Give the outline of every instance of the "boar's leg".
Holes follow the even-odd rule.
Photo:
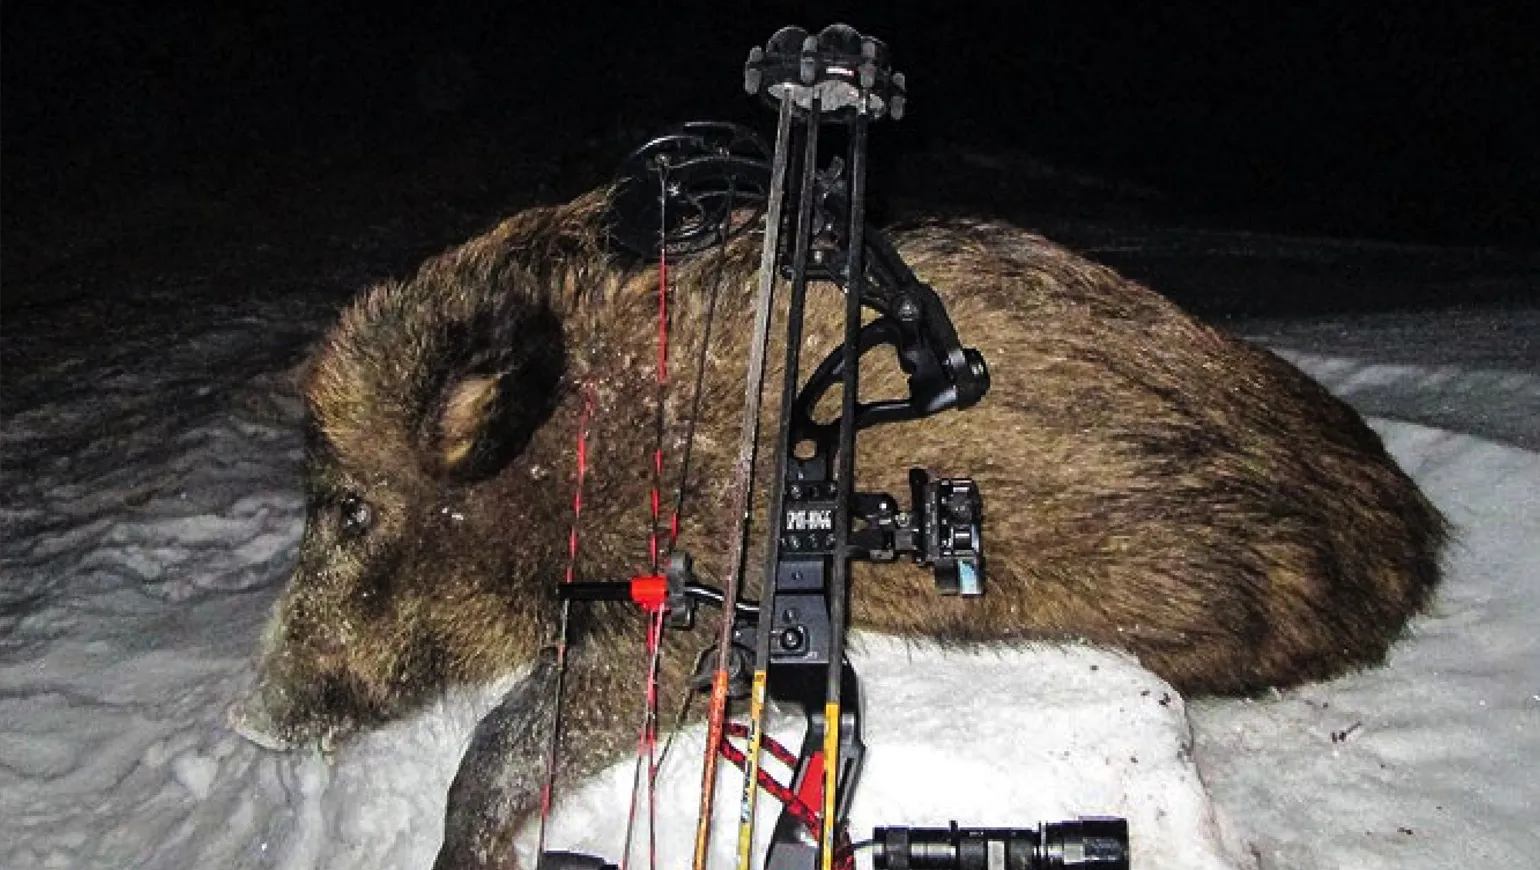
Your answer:
[[[512,838],[522,820],[539,805],[554,704],[557,671],[553,654],[548,650],[538,658],[530,675],[508,693],[504,700],[478,724],[449,791],[443,844],[434,865],[435,870],[467,870],[471,868],[514,867]]]
[[[444,839],[435,870],[517,867],[512,846],[515,834],[539,807],[558,679],[554,653],[547,649],[537,659],[530,674],[478,725],[449,792]],[[561,782],[577,782],[622,759],[634,747],[643,706],[644,665],[638,660],[632,631],[586,633],[574,627],[575,639],[569,648],[564,693],[558,775]],[[668,636],[660,669],[659,709],[675,709],[690,657],[683,637]],[[634,612],[623,619],[640,621]]]

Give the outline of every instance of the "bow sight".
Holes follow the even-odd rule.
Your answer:
[[[614,240],[643,256],[669,258],[696,255],[763,221],[764,243],[747,393],[748,409],[735,482],[737,517],[747,517],[773,291],[778,278],[789,282],[786,352],[770,511],[779,531],[769,538],[759,604],[738,600],[746,534],[736,536],[728,583],[720,592],[695,582],[687,556],[676,554],[664,575],[620,583],[564,583],[559,594],[570,601],[628,597],[669,614],[671,626],[687,627],[700,600],[727,608],[716,652],[705,792],[711,794],[726,698],[749,696],[751,720],[738,868],[746,870],[762,740],[760,723],[767,698],[801,707],[808,727],[790,789],[813,812],[781,813],[766,860],[766,870],[827,870],[850,859],[845,821],[863,754],[857,677],[844,652],[851,561],[889,562],[903,556],[933,568],[939,593],[975,597],[985,593],[981,495],[971,478],[932,479],[924,469],[911,469],[909,510],[887,494],[854,491],[855,433],[870,427],[972,406],[987,393],[990,381],[982,355],[962,345],[937,293],[918,279],[883,234],[865,222],[867,127],[872,120],[903,116],[905,78],[891,69],[885,44],[839,24],[815,34],[786,27],[751,52],[745,70],[745,88],[778,108],[777,136],[772,151],[752,131],[730,124],[691,123],[648,142],[625,161],[613,195]],[[1039,867],[1128,867],[1126,823],[1119,818],[1046,825],[1038,837],[1024,831],[884,828],[872,840],[877,867],[898,870],[1032,870]],[[846,299],[844,342],[800,382],[804,303],[811,281],[838,284]],[[891,347],[908,379],[908,397],[870,402],[858,401],[860,360],[880,347]],[[845,127],[846,156],[820,163],[819,130],[827,124]],[[601,860],[548,852],[541,860],[548,867],[602,866]],[[839,418],[820,422],[813,412],[838,384]],[[703,866],[710,801],[704,799],[695,870]],[[863,308],[876,315],[864,326]]]

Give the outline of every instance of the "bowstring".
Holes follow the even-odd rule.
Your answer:
[[[649,650],[644,721],[639,733],[637,759],[633,773],[633,782],[626,831],[619,870],[627,870],[634,837],[634,825],[644,766],[648,791],[648,805],[649,866],[656,870],[656,777],[659,765],[656,759],[657,727],[657,678],[660,661],[661,639],[666,611],[663,607],[649,608],[648,618],[647,645]]]
[[[657,174],[659,183],[658,200],[659,205],[658,254],[656,386],[652,464],[652,483],[649,496],[650,518],[648,541],[650,572],[655,576],[660,573],[662,547],[659,534],[663,467],[663,450],[667,424],[666,403],[669,385],[668,366],[669,298],[668,251],[668,165],[659,161]],[[632,849],[637,807],[645,767],[646,775],[649,870],[656,870],[656,813],[657,683],[661,657],[664,607],[649,611],[646,643],[647,661],[643,722],[640,730],[620,870],[627,870]],[[677,528],[677,515],[669,524]],[[674,538],[671,534],[669,544],[671,549]]]
[[[555,647],[556,657],[556,684],[541,794],[541,811],[536,856],[544,855],[555,784],[562,719],[571,608],[571,600],[563,600],[561,608]],[[587,471],[587,436],[595,402],[592,384],[584,389],[584,404],[580,417],[576,442],[576,468],[573,504],[573,516],[569,531],[568,558],[562,582],[570,583],[574,581],[579,548],[579,532],[582,509],[582,494]]]

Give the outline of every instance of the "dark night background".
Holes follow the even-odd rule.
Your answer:
[[[3,12],[3,299],[18,317],[98,295],[201,293],[270,292],[275,286],[362,280],[401,270],[519,206],[572,194],[607,177],[617,158],[651,131],[691,117],[733,118],[769,129],[772,114],[740,92],[743,56],[784,23],[816,27],[841,19],[887,41],[910,82],[910,116],[877,129],[873,188],[887,214],[936,209],[1003,214],[1052,233],[1055,221],[1146,222],[1480,248],[1486,253],[1353,267],[1359,282],[1311,293],[1312,276],[1242,296],[1252,278],[1216,264],[1214,275],[1163,274],[1157,257],[1102,256],[1204,314],[1525,301],[1510,281],[1486,296],[1469,271],[1500,257],[1533,275],[1540,228],[1540,179],[1532,127],[1540,127],[1540,16],[1503,7],[1316,4],[798,4],[681,0],[671,3],[272,3],[210,4],[6,3]],[[1094,248],[1067,228],[1068,244]]]

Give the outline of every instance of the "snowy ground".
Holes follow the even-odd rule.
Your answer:
[[[330,305],[280,296],[187,305],[130,319],[103,315],[93,334],[63,323],[55,334],[6,335],[12,359],[30,363],[6,372],[0,443],[0,868],[422,868],[436,850],[445,790],[476,717],[494,701],[498,687],[458,693],[420,715],[371,735],[334,756],[267,754],[224,728],[225,708],[243,687],[264,613],[282,585],[302,525],[296,410],[275,375],[330,317]],[[1089,812],[1129,816],[1138,868],[1532,868],[1540,865],[1540,772],[1540,347],[1540,308],[1237,323],[1368,412],[1393,452],[1459,528],[1442,594],[1383,668],[1261,699],[1187,702],[1122,657],[1074,647],[951,656],[866,637],[858,662],[866,681],[871,757],[856,815],[858,837],[869,824],[1029,825]],[[612,818],[630,769],[617,769],[569,797],[552,845],[615,852]],[[683,794],[696,780],[685,767],[668,769],[664,794]],[[672,758],[694,763],[702,740],[698,732],[681,739]]]

